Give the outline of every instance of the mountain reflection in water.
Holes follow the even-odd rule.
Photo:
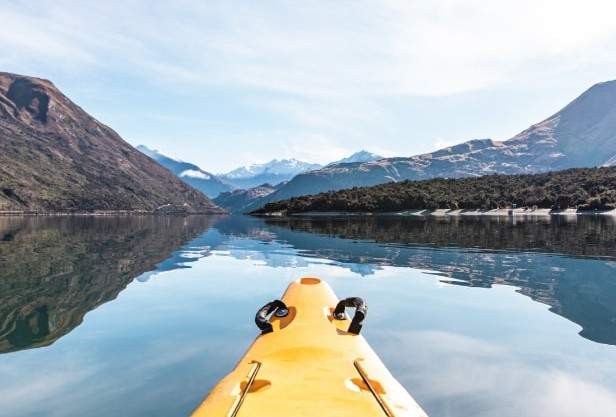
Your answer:
[[[0,353],[49,345],[79,325],[86,313],[115,298],[135,277],[142,282],[161,272],[182,268],[214,251],[239,259],[253,259],[272,267],[300,267],[309,265],[313,260],[329,260],[362,276],[371,275],[387,266],[413,268],[441,276],[443,283],[485,288],[498,284],[516,286],[518,292],[550,306],[550,310],[580,325],[582,336],[595,342],[616,345],[616,221],[602,217],[557,217],[534,219],[484,218],[364,217],[335,218],[259,219],[242,216],[144,217],[63,217],[0,218]]]
[[[302,251],[302,255],[329,259],[352,265],[393,266],[427,270],[444,277],[441,281],[449,284],[488,288],[495,284],[518,286],[518,292],[550,306],[550,310],[582,326],[581,336],[596,342],[616,345],[616,231],[616,220],[604,217],[555,217],[515,221],[510,218],[430,218],[388,217],[373,217],[272,219],[267,221],[267,228],[276,234],[277,238]],[[370,274],[373,269],[353,267],[361,273]]]
[[[113,299],[137,276],[158,268],[176,268],[194,259],[183,257],[180,252],[170,259],[174,250],[201,234],[213,224],[215,218],[203,216],[185,217],[89,217],[0,217],[0,353],[49,345],[78,326],[87,312]]]

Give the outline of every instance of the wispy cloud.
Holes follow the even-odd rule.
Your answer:
[[[412,155],[408,140],[409,121],[391,109],[390,100],[411,96],[443,97],[495,88],[508,89],[577,80],[574,92],[611,76],[616,59],[615,2],[606,0],[524,0],[508,3],[480,0],[443,0],[427,2],[347,0],[332,2],[301,2],[279,1],[260,3],[245,1],[172,2],[136,0],[93,2],[58,0],[51,2],[16,1],[4,2],[0,19],[0,68],[48,77],[60,75],[65,79],[124,80],[126,89],[150,88],[165,91],[184,91],[193,101],[177,107],[199,106],[197,99],[208,100],[210,96],[235,95],[238,119],[252,111],[280,118],[281,127],[294,131],[296,136],[319,137],[334,142],[336,149],[362,148],[358,141],[375,143],[378,126],[394,126],[392,144],[382,147]],[[257,123],[251,128],[263,136],[275,135],[270,128]],[[236,126],[226,119],[223,128],[228,131]],[[439,130],[430,137],[449,135]],[[92,97],[103,93],[92,91]]]
[[[616,32],[612,19],[616,12],[616,4],[610,1],[590,0],[585,2],[548,0],[538,1],[522,0],[510,5],[485,0],[420,2],[386,1],[376,4],[365,1],[344,1],[325,4],[280,1],[266,5],[249,2],[210,2],[199,5],[191,2],[157,2],[133,1],[90,3],[62,0],[29,6],[21,1],[3,5],[1,45],[5,56],[18,53],[32,61],[52,59],[60,65],[67,61],[84,68],[110,66],[136,72],[160,81],[170,77],[197,84],[228,84],[313,97],[343,94],[358,97],[379,94],[450,94],[507,82],[540,58],[572,63],[571,56],[582,56],[615,40]],[[605,50],[600,60],[612,61],[616,53]]]

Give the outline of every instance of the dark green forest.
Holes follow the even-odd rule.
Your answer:
[[[290,214],[309,212],[364,212],[381,213],[408,210],[464,209],[475,210],[485,210],[514,207],[533,209],[541,208],[558,209],[574,208],[581,211],[590,210],[608,210],[616,208],[616,167],[604,167],[600,168],[578,168],[561,171],[527,175],[493,175],[478,177],[452,179],[440,178],[418,181],[393,182],[370,187],[360,187],[305,196],[269,203],[252,214],[263,214],[279,212]]]

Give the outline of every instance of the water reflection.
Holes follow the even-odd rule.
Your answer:
[[[283,219],[269,220],[261,226],[275,236],[267,239],[281,241],[301,251],[302,255],[334,260],[363,275],[370,275],[383,266],[396,266],[427,270],[444,277],[441,281],[447,284],[489,288],[496,284],[513,285],[521,293],[536,301],[549,305],[550,310],[582,326],[580,335],[596,342],[616,345],[616,222],[609,218],[553,218],[513,222],[509,219],[452,218],[439,219],[381,217],[347,218]],[[252,237],[258,240],[264,233],[253,222]],[[234,234],[231,227],[226,233]],[[244,228],[243,233],[251,233]],[[572,256],[555,256],[565,254]]]
[[[87,312],[114,298],[135,278],[144,282],[163,272],[184,268],[215,251],[220,256],[252,260],[255,264],[278,268],[297,268],[328,261],[362,276],[370,276],[388,266],[418,269],[441,276],[441,283],[490,289],[495,284],[514,285],[518,292],[550,306],[550,310],[580,325],[582,336],[596,342],[616,345],[616,226],[612,219],[600,217],[533,219],[513,222],[511,218],[409,218],[389,217],[289,219],[262,220],[243,216],[197,217],[183,218],[166,217],[108,218],[0,218],[0,349],[0,353],[48,345],[78,326]]]
[[[192,238],[201,234],[213,224],[216,218],[203,216],[187,217],[32,217],[26,218],[0,217],[0,353],[49,345],[79,325],[87,312],[113,299],[136,277],[145,272],[178,268],[197,259],[182,252],[171,253]]]
[[[510,217],[432,217],[364,216],[366,217],[302,218],[267,219],[267,226],[281,226],[291,230],[297,230],[346,239],[365,240],[392,245],[444,248],[448,247],[516,251],[534,251],[544,253],[554,253],[585,257],[607,257],[616,260],[616,221],[610,216],[551,216],[517,219]]]
[[[185,219],[140,218],[132,219],[0,219],[0,312],[3,348],[16,351],[16,345],[45,346],[69,330],[70,334],[48,347],[0,355],[1,414],[16,416],[187,416],[209,390],[235,365],[258,332],[252,318],[263,302],[279,297],[290,280],[309,275],[326,278],[339,296],[360,295],[372,306],[363,334],[398,380],[412,393],[431,416],[520,416],[563,417],[583,415],[609,417],[616,408],[616,359],[614,317],[614,226],[604,219],[513,221],[509,220],[437,219],[368,219],[273,221],[243,217]],[[100,305],[123,291],[115,301]]]

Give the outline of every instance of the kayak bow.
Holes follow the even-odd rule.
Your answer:
[[[427,417],[424,412],[411,396],[390,373],[360,333],[367,307],[361,298],[353,297],[339,301],[328,284],[317,278],[302,278],[290,284],[282,299],[266,304],[257,314],[255,320],[262,332],[233,371],[220,381],[193,413],[192,417],[215,416],[235,417],[282,416],[313,417],[360,416]],[[355,307],[355,314],[352,320],[345,314],[345,307]]]

